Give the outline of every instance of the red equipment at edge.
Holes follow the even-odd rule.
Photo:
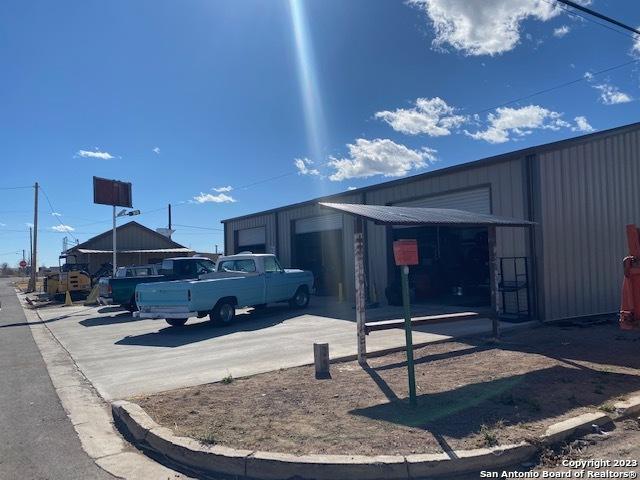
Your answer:
[[[634,225],[627,225],[626,230],[629,251],[629,255],[623,259],[624,276],[622,290],[622,297],[620,315],[620,327],[625,330],[640,329],[640,230]]]

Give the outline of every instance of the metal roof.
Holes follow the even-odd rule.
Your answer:
[[[190,253],[194,252],[194,250],[184,247],[180,248],[154,249],[126,250],[121,250],[117,249],[116,252],[125,254],[130,253]],[[75,251],[85,254],[110,254],[114,252],[111,250],[100,250],[92,249],[76,248]]]
[[[461,210],[436,208],[387,206],[319,202],[321,206],[372,221],[379,225],[394,225],[417,226],[421,225],[444,226],[529,226],[534,222],[506,217],[475,213]]]

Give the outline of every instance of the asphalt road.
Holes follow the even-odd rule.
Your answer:
[[[16,297],[15,292],[8,279],[0,279],[0,478],[4,480],[18,480],[63,479],[67,480],[110,479],[114,478],[101,469],[83,451],[75,431],[64,411],[48,375],[44,362],[31,334],[22,309]]]
[[[184,327],[171,327],[162,320],[142,320],[134,318],[127,312],[116,307],[50,306],[37,309],[42,321],[73,358],[80,370],[106,400],[111,400],[218,381],[227,376],[239,377],[313,362],[313,342],[318,341],[328,342],[332,358],[356,354],[356,332],[352,305],[314,297],[311,306],[304,310],[292,310],[286,305],[271,306],[263,311],[242,310],[232,326],[216,327],[205,320],[190,319]],[[450,337],[490,331],[490,322],[487,318],[418,328],[414,333],[414,343],[437,341]],[[367,337],[369,351],[404,346],[405,334],[401,328],[373,333]],[[385,307],[368,311],[371,318],[397,318],[402,315],[401,307]],[[441,313],[421,311],[417,309],[414,314]]]

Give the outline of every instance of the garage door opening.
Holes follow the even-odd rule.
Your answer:
[[[392,240],[405,239],[416,239],[418,244],[420,265],[410,267],[409,279],[412,296],[416,302],[473,307],[487,306],[491,303],[489,282],[490,274],[488,238],[488,231],[486,227],[419,227],[415,228],[393,228]],[[401,304],[399,270],[395,267],[389,269],[391,276],[387,293],[387,300],[393,304]]]
[[[320,216],[296,220],[292,242],[293,246],[293,266],[313,272],[314,276],[315,294],[322,296],[339,296],[339,285],[344,282],[344,264],[342,215],[338,214]]]

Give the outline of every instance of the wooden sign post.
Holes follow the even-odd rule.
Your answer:
[[[401,276],[405,326],[407,362],[410,406],[417,406],[415,374],[413,350],[409,287],[408,277],[409,269],[409,265],[414,265],[418,264],[418,249],[416,240],[396,240],[393,245],[395,264],[401,267]]]

